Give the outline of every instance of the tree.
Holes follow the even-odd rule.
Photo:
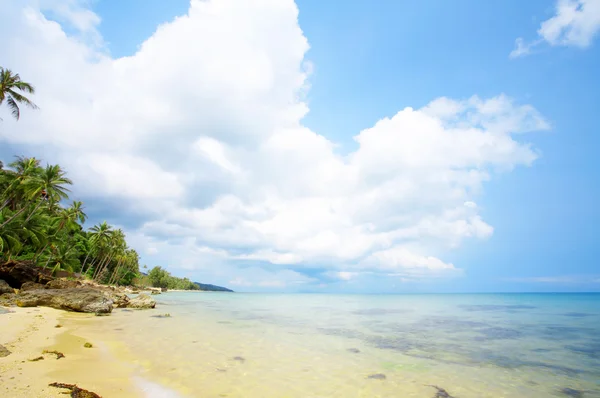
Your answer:
[[[0,67],[0,104],[1,106],[6,99],[6,103],[12,114],[18,121],[20,117],[20,111],[19,104],[23,104],[33,109],[39,108],[30,100],[22,94],[20,92],[31,94],[35,94],[35,89],[31,84],[21,81],[19,74],[13,74],[11,70]]]

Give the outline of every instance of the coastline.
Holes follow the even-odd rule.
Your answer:
[[[63,397],[66,390],[47,386],[53,382],[75,384],[81,388],[94,392],[102,397],[122,397],[177,396],[165,389],[141,378],[137,371],[139,367],[132,361],[123,360],[128,356],[119,354],[127,352],[124,344],[120,344],[117,335],[95,334],[89,326],[104,319],[90,314],[71,313],[46,307],[27,308],[9,307],[8,313],[0,314],[0,343],[12,353],[0,359],[0,394],[4,397]],[[44,350],[55,350],[64,354],[64,358],[57,359],[53,354],[42,354]],[[86,342],[93,344],[92,348],[83,347]],[[43,360],[31,361],[42,356]]]

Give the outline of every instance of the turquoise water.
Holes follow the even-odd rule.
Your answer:
[[[456,398],[480,397],[600,397],[600,294],[485,294],[463,295],[299,295],[202,293],[167,293],[156,297],[159,304],[154,312],[133,312],[117,310],[104,327],[114,329],[131,349],[141,356],[146,376],[178,391],[184,396],[269,397],[434,397],[439,392],[434,385]],[[156,361],[157,346],[161,346],[160,361]],[[161,318],[154,316],[168,312],[171,317]],[[140,338],[140,330],[151,332]]]

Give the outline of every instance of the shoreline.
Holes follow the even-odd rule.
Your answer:
[[[47,386],[53,382],[75,384],[81,388],[95,393],[102,397],[177,397],[179,394],[142,377],[140,373],[143,369],[137,364],[125,345],[119,341],[117,334],[101,334],[93,333],[93,324],[104,320],[91,314],[74,313],[45,307],[24,308],[16,307],[0,307],[10,312],[0,314],[0,344],[11,352],[8,356],[0,357],[0,395],[4,397],[29,397],[33,398],[64,397],[67,390]],[[57,359],[54,354],[43,354],[44,350],[57,351],[64,354],[64,358]],[[83,346],[88,342],[92,344],[91,349]]]

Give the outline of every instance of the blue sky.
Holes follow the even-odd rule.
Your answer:
[[[40,2],[8,1],[0,36],[8,38],[0,47],[8,65],[37,86],[41,112],[27,113],[19,123],[6,119],[0,127],[1,158],[23,153],[40,156],[74,171],[75,195],[84,200],[93,222],[104,220],[122,226],[148,265],[164,264],[175,274],[248,291],[433,292],[480,291],[600,291],[599,209],[598,119],[600,54],[598,43],[600,8],[598,0],[485,2],[469,0],[388,1],[380,2],[264,1],[260,7],[234,0],[210,0],[204,8],[188,1],[131,0],[127,2],[49,0]],[[48,94],[67,76],[82,87],[53,97]],[[111,94],[125,102],[112,106]],[[81,116],[69,122],[68,110]]]

